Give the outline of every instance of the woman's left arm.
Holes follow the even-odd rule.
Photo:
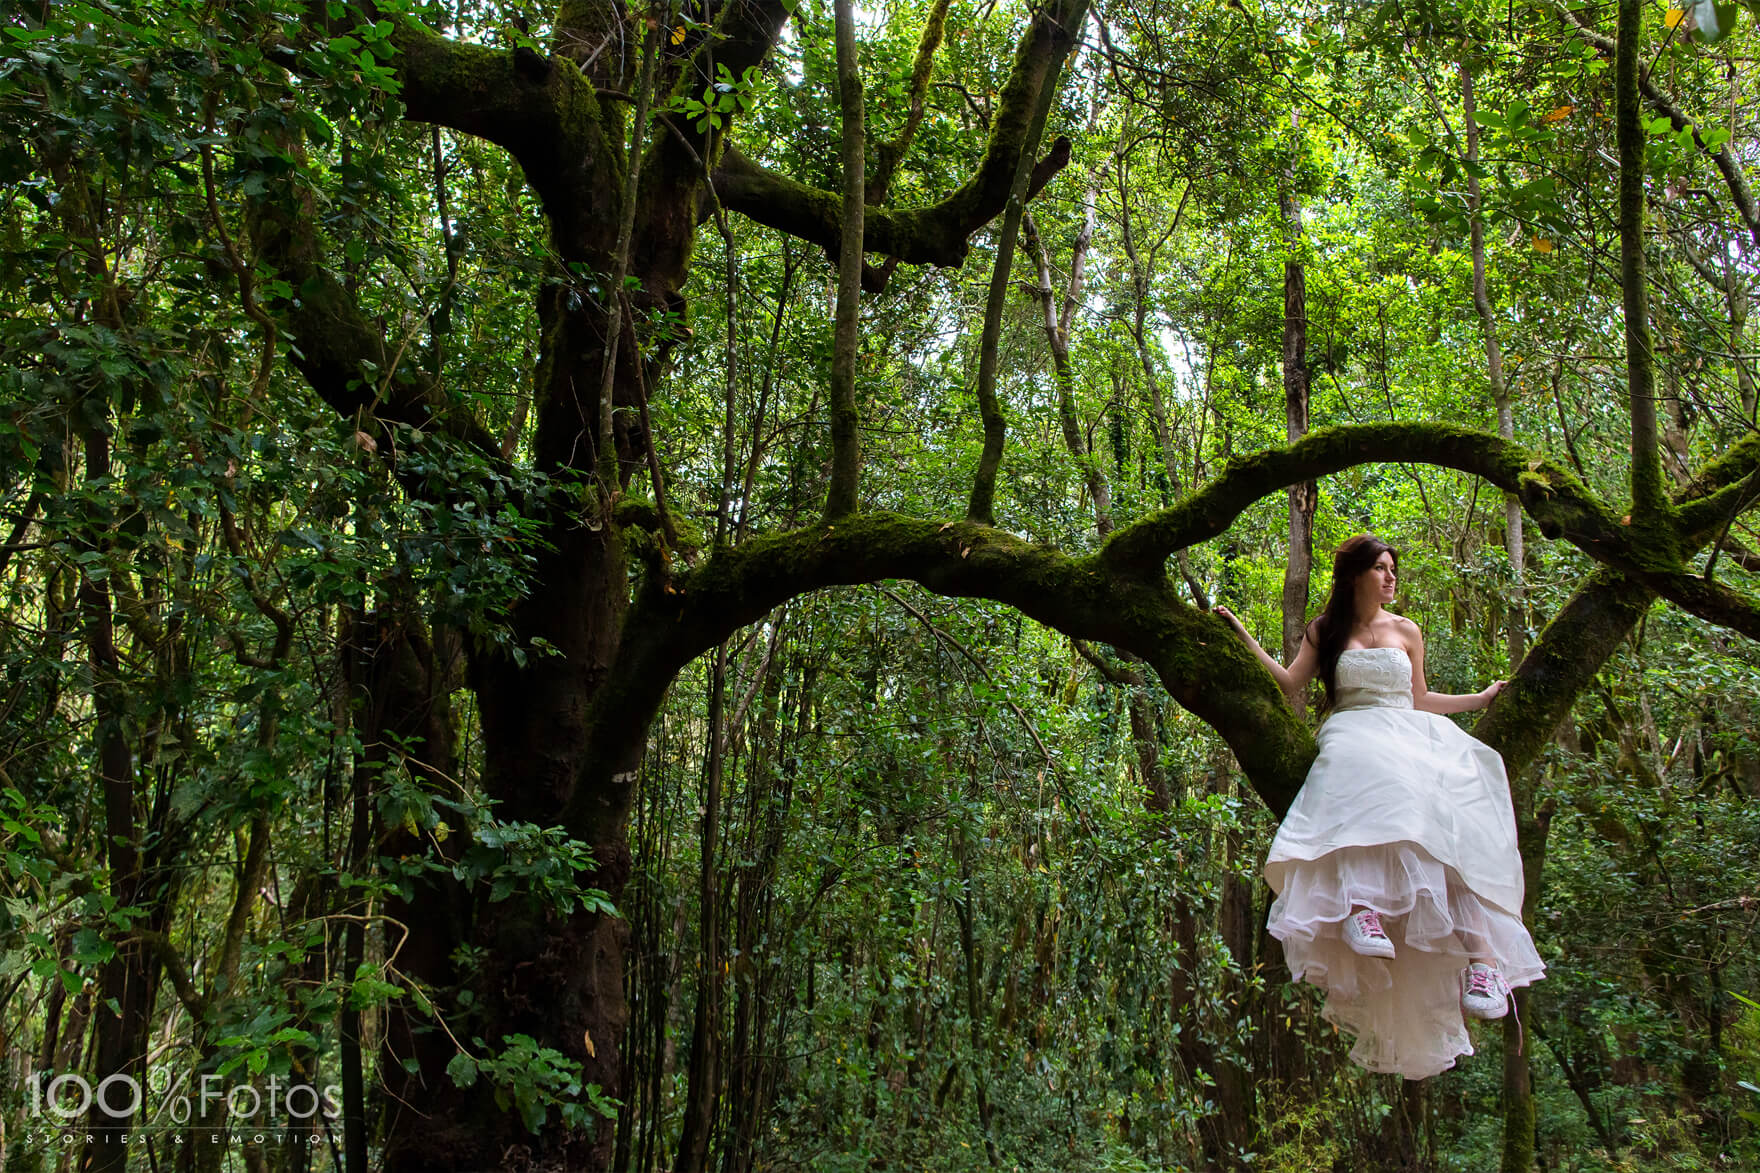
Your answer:
[[[1425,677],[1423,637],[1421,631],[1408,620],[1409,653],[1413,669],[1412,690],[1414,709],[1444,715],[1486,708],[1505,685],[1506,681],[1497,681],[1478,693],[1461,695],[1432,692],[1428,689]]]

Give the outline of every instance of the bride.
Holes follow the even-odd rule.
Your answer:
[[[1283,942],[1290,973],[1327,991],[1324,1017],[1357,1036],[1350,1056],[1365,1068],[1420,1079],[1439,1073],[1473,1050],[1462,1016],[1501,1019],[1511,989],[1541,979],[1545,968],[1521,919],[1524,882],[1507,779],[1500,755],[1450,722],[1444,715],[1486,707],[1504,686],[1501,680],[1469,696],[1434,693],[1425,685],[1423,636],[1416,624],[1383,608],[1395,598],[1398,552],[1372,534],[1360,534],[1335,551],[1332,593],[1287,670],[1266,652],[1225,607],[1216,607],[1294,701],[1316,675],[1324,683],[1326,716],[1317,733],[1319,753],[1274,840],[1263,873],[1276,895],[1267,930]]]

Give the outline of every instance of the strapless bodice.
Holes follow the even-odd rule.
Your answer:
[[[1341,652],[1335,668],[1336,704],[1333,711],[1377,707],[1412,709],[1412,665],[1405,651],[1398,647],[1347,649]]]

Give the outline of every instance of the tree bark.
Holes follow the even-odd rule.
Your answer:
[[[842,120],[841,157],[843,182],[830,399],[832,470],[825,512],[826,520],[835,520],[856,510],[861,456],[855,385],[855,367],[862,273],[865,193],[865,135],[862,85],[856,51],[852,0],[835,0],[836,63]]]
[[[1661,543],[1657,552],[1665,558],[1670,552],[1667,527],[1658,521],[1667,508],[1658,438],[1654,384],[1654,350],[1649,314],[1645,250],[1645,138],[1639,82],[1643,11],[1641,0],[1619,0],[1615,68],[1616,102],[1615,118],[1620,167],[1619,188],[1619,232],[1632,459],[1631,473],[1632,523]]]
[[[103,827],[111,894],[119,909],[143,904],[143,861],[135,809],[135,762],[128,731],[127,692],[121,677],[122,662],[114,637],[111,591],[107,579],[88,566],[81,571],[79,595],[93,683],[97,788],[103,799]],[[131,1078],[145,1088],[147,1041],[158,969],[156,961],[137,936],[128,934],[115,941],[115,953],[100,969],[98,998],[110,1008],[98,1014],[95,1027],[93,1085],[105,1094],[95,1094],[90,1111],[105,1142],[130,1131],[136,1112],[131,1108],[112,1112],[112,1106],[129,1104],[131,1097],[105,1082],[113,1077]],[[93,422],[83,431],[86,481],[102,483],[112,474],[108,431]],[[120,1143],[86,1144],[81,1167],[100,1173],[123,1173],[129,1149]],[[79,544],[101,558],[108,556],[108,542],[85,536]],[[164,925],[150,923],[145,927],[162,929]]]
[[[1290,253],[1285,266],[1282,374],[1285,397],[1287,439],[1293,443],[1308,432],[1310,380],[1306,356],[1306,304],[1305,265],[1300,254],[1302,231],[1300,205],[1287,178],[1280,186],[1280,205],[1286,228],[1286,243]],[[1318,502],[1318,482],[1309,480],[1288,488],[1288,523],[1287,556],[1282,598],[1282,646],[1285,664],[1292,662],[1300,647],[1305,630],[1313,556],[1312,529]],[[1298,712],[1304,707],[1302,699],[1296,698]]]
[[[720,944],[720,887],[716,849],[721,833],[721,799],[725,737],[724,699],[726,675],[726,646],[717,649],[710,663],[703,810],[700,826],[698,984],[681,1132],[673,1173],[701,1173],[706,1168],[721,1084],[720,1061],[722,1022],[722,952]]]

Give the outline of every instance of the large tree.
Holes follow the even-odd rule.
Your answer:
[[[1441,423],[1377,423],[1305,431],[1291,408],[1288,444],[1243,456],[1166,507],[1107,523],[1095,552],[1077,556],[997,527],[997,483],[1008,476],[1008,414],[997,388],[1002,310],[1026,205],[1071,158],[1070,141],[1043,142],[1068,61],[1094,28],[1086,0],[1058,0],[1021,14],[969,169],[938,197],[904,205],[892,198],[917,133],[949,7],[932,8],[896,110],[864,101],[851,9],[838,5],[835,37],[774,0],[643,11],[608,2],[567,0],[498,42],[442,13],[332,2],[289,13],[240,9],[224,16],[225,59],[243,86],[187,44],[163,49],[195,77],[206,133],[194,140],[224,248],[214,259],[262,343],[263,371],[285,359],[412,499],[442,510],[511,506],[532,522],[517,544],[526,561],[499,639],[480,638],[460,648],[484,743],[482,790],[508,820],[561,829],[592,850],[591,885],[617,902],[630,875],[628,824],[651,721],[680,671],[792,598],[831,586],[908,578],[939,594],[996,600],[1076,639],[1104,643],[1150,666],[1167,693],[1218,731],[1264,804],[1281,815],[1316,752],[1307,726],[1168,562],[1228,529],[1254,503],[1361,464],[1428,464],[1475,475],[1517,501],[1547,539],[1569,542],[1600,565],[1534,643],[1479,730],[1519,774],[1654,596],[1752,638],[1760,638],[1760,604],[1688,563],[1754,503],[1760,436],[1730,444],[1664,491],[1644,287],[1641,88],[1634,63],[1640,15],[1622,4],[1619,126],[1632,446],[1630,505],[1601,497],[1561,461],[1492,432]],[[812,246],[839,275],[821,510],[800,524],[753,529],[724,503],[710,539],[668,507],[675,463],[651,422],[675,350],[691,336],[685,293],[702,226],[736,214]],[[420,216],[353,172],[320,113],[327,101],[471,137],[511,157],[541,219],[547,261],[537,284],[530,416],[506,427],[408,342],[414,331],[358,273],[357,231],[375,217]],[[597,903],[562,915],[541,904],[499,903],[489,885],[448,874],[416,881],[398,902],[403,971],[439,997],[439,1018],[494,1047],[521,1036],[569,1058],[608,1096],[623,1097],[626,922]],[[998,240],[975,382],[984,440],[968,497],[916,515],[875,508],[863,490],[862,407],[853,368],[860,297],[885,289],[901,265],[960,266],[987,231]],[[457,1043],[422,1008],[403,1007],[383,1041],[389,1168],[496,1168],[516,1149],[540,1167],[605,1169],[612,1158],[609,1122],[553,1115],[539,1130],[456,1074]],[[427,784],[444,791],[455,759],[443,649],[458,638],[390,590],[356,636],[372,746],[407,756]],[[841,167],[820,167],[782,145],[737,144],[753,92],[784,83],[766,69],[792,21],[794,38],[836,48]],[[101,1070],[130,1071],[144,1055],[151,987],[173,954],[151,925],[111,962],[107,986],[122,1008],[99,1049]],[[110,866],[119,900],[133,904],[143,876],[129,748],[111,737],[96,764],[110,812]],[[81,583],[101,710],[112,601],[100,576]],[[106,475],[108,403],[86,412],[84,476]],[[244,211],[232,235],[215,200],[213,154],[223,152]],[[120,329],[126,274],[97,273],[113,292],[97,313]],[[67,232],[101,234],[101,194]],[[45,173],[75,166],[49,140],[37,145]],[[443,175],[437,214],[452,249]],[[898,133],[880,142],[863,131],[884,122]],[[425,323],[448,312],[449,283]],[[397,826],[376,831],[395,854]]]

